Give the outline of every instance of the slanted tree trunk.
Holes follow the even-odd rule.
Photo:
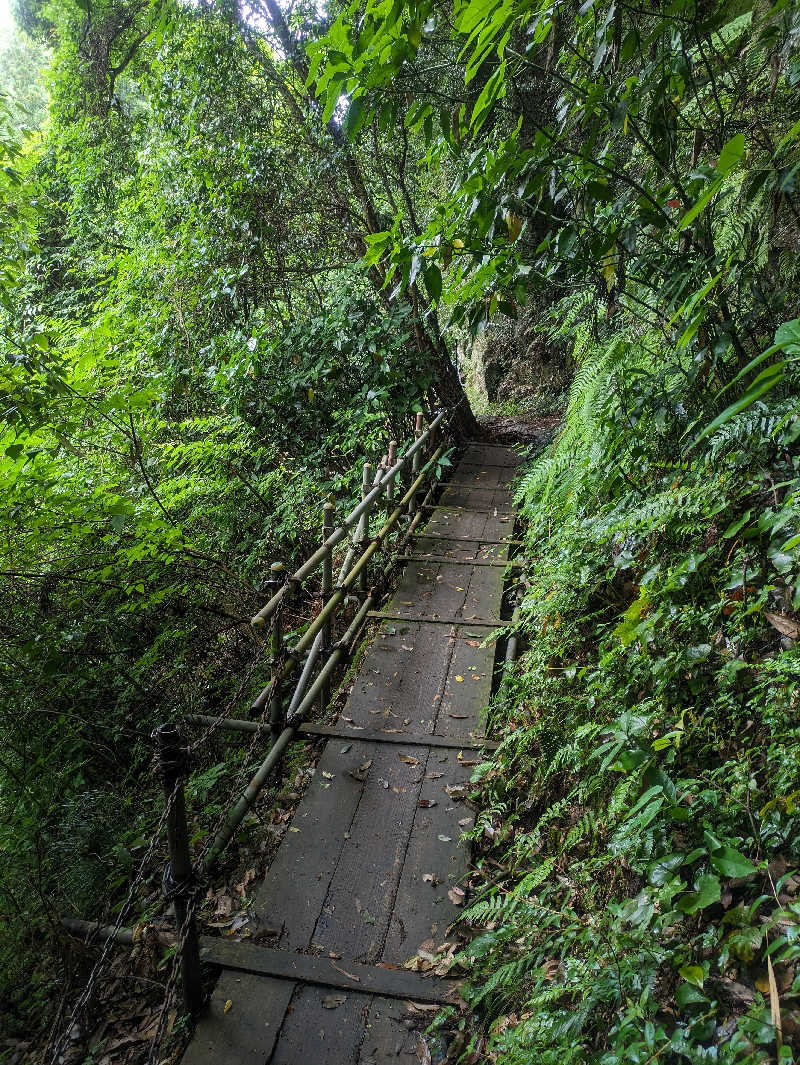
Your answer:
[[[430,329],[420,315],[421,296],[413,286],[402,290],[393,298],[406,304],[411,310],[415,338],[420,356],[432,364],[434,373],[433,389],[438,400],[444,407],[454,410],[453,428],[460,437],[476,436],[478,425],[461,384],[446,343],[436,324]],[[336,121],[332,118],[326,123],[326,131],[337,151],[337,163],[346,179],[352,195],[358,204],[366,233],[375,233],[381,230],[377,212],[354,151]],[[304,88],[309,104],[315,103],[312,91],[305,89],[309,71],[305,51],[292,33],[277,0],[263,0],[262,12],[271,25],[287,57]],[[384,302],[392,302],[384,290],[384,270],[372,268],[368,275],[374,288]],[[301,111],[292,97],[295,113]],[[367,248],[362,236],[362,254]],[[291,90],[284,84],[285,89],[291,96]],[[271,64],[273,77],[277,72]],[[435,314],[431,311],[432,319],[435,324]]]

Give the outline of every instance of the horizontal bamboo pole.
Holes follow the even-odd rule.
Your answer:
[[[356,525],[361,517],[369,512],[377,500],[382,496],[389,485],[393,484],[396,477],[417,451],[422,447],[444,418],[445,412],[440,412],[423,435],[413,443],[392,468],[385,473],[375,486],[355,508],[344,519],[341,526],[337,527],[320,548],[309,557],[289,579],[291,583],[300,583],[316,570],[321,563],[346,536],[349,529]],[[258,611],[250,621],[254,627],[261,628],[272,615],[285,596],[288,584],[277,591],[265,606]]]
[[[62,917],[60,921],[61,925],[74,936],[87,940],[90,935],[100,940],[106,941],[111,939],[122,945],[133,945],[136,940],[135,929],[126,927],[117,928],[112,925],[103,925],[98,922],[93,922],[70,918]],[[168,930],[151,928],[150,932],[160,947],[169,948],[175,944],[176,937],[174,932]]]

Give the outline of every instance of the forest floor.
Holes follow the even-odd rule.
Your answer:
[[[517,443],[544,446],[549,443],[563,418],[563,413],[558,412],[528,417],[513,415],[493,415],[480,419],[481,439],[489,443],[512,445]]]

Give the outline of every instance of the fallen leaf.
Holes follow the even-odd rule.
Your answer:
[[[420,799],[416,805],[420,808],[426,809],[438,805],[437,800],[425,799]]]
[[[335,774],[326,771],[322,771],[322,776],[327,780],[333,780],[335,776]]]
[[[439,834],[438,839],[443,842],[450,842],[452,838],[448,836],[443,834]]]
[[[419,764],[419,760],[411,756],[403,754],[398,754],[398,758],[404,763],[408,765],[415,766]]]
[[[782,1043],[782,1027],[779,995],[771,958],[768,954],[767,958],[769,991],[771,1022],[775,1030],[776,1045],[779,1059]]]
[[[346,995],[342,994],[332,994],[334,995],[329,995],[323,998],[322,1003],[323,1007],[327,1009],[336,1009],[346,1001]]]
[[[290,832],[295,833],[300,833],[300,829],[296,827],[292,826],[289,829]]]
[[[456,675],[455,680],[458,682],[462,682],[464,681],[464,677],[460,675]]]
[[[463,905],[465,898],[465,894],[464,890],[456,886],[453,886],[448,891],[448,898],[457,906]]]
[[[441,1008],[438,1004],[428,1003],[419,1003],[407,1001],[404,1004],[407,1011],[413,1015],[423,1015],[438,1012]]]
[[[454,713],[450,712],[452,713],[448,713],[448,716],[454,719],[467,719],[469,715],[465,714]]]
[[[422,881],[425,883],[429,883],[434,887],[440,884],[444,881],[433,873],[424,873],[422,876]]]
[[[473,819],[470,817],[466,817],[461,819],[458,823],[459,827],[464,828],[471,827],[473,823]]]
[[[796,621],[781,613],[765,612],[765,616],[772,626],[783,635],[794,640],[800,639],[800,622]]]
[[[421,1065],[431,1065],[432,1060],[430,1051],[424,1037],[420,1036],[416,1048],[416,1055]]]
[[[344,754],[348,753],[351,749],[352,745],[350,744],[346,744],[340,749],[340,753]]]
[[[372,760],[371,759],[364,762],[356,769],[352,769],[348,771],[349,775],[358,781],[363,782],[366,778],[368,771],[372,764]]]
[[[225,1013],[229,1012],[233,1005],[232,1000],[228,999],[224,1005],[223,1012]]]

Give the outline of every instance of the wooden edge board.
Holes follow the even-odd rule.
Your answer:
[[[420,509],[468,512],[477,515],[486,515],[505,518],[516,517],[516,512],[512,509],[497,506],[490,509],[476,508],[467,506],[450,504],[442,502],[425,504]]]
[[[408,733],[399,732],[390,733],[380,730],[354,727],[328,726],[305,722],[297,731],[302,735],[310,735],[362,742],[379,742],[412,746],[424,746],[442,748],[479,750],[485,748],[495,751],[499,746],[499,742],[486,740],[481,737],[449,737],[432,734]]]
[[[457,488],[470,490],[474,489],[484,491],[508,491],[508,485],[483,485],[477,481],[475,482],[462,482],[453,480],[439,482],[439,487],[444,490],[450,488]]]
[[[416,972],[333,959],[324,955],[299,954],[242,942],[235,943],[204,935],[200,940],[201,961],[233,970],[366,994],[439,1004],[451,1004],[457,999],[460,986],[458,981],[439,978],[427,978]]]
[[[498,540],[483,538],[453,536],[444,534],[430,533],[422,531],[418,532],[414,531],[411,538],[422,538],[443,540],[447,540],[456,543],[477,543],[495,546],[523,546],[523,540],[509,539]]]
[[[510,568],[518,569],[522,568],[522,564],[513,560],[505,561],[488,561],[469,559],[454,559],[446,556],[410,554],[395,555],[397,561],[431,562],[431,563],[461,565],[481,567]]]
[[[439,618],[427,616],[412,616],[379,611],[368,611],[367,617],[393,621],[401,621],[415,623],[422,623],[443,624],[465,628],[478,627],[501,628],[511,623],[498,619],[472,619],[450,618]]]

